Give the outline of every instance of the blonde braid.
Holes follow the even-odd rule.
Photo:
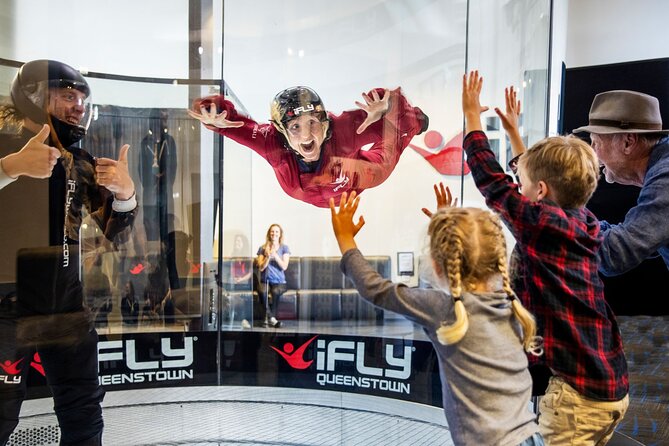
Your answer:
[[[462,299],[462,259],[464,251],[462,236],[458,227],[456,219],[451,215],[446,215],[444,228],[441,230],[446,231],[447,237],[441,245],[440,251],[445,254],[445,265],[442,264],[445,268],[450,289],[454,302],[455,323],[448,325],[442,325],[437,331],[438,341],[445,345],[455,344],[463,338],[468,329],[469,323],[467,314]]]
[[[522,342],[525,349],[528,352],[536,348],[536,323],[533,316],[522,304],[516,296],[510,285],[510,280],[507,266],[506,253],[506,244],[502,230],[502,225],[498,218],[494,217],[492,219],[499,230],[498,255],[498,267],[502,277],[503,284],[503,288],[511,302],[513,313],[521,325],[523,332]]]

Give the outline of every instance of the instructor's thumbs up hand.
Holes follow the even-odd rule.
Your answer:
[[[135,191],[134,183],[129,173],[127,156],[128,156],[129,145],[125,144],[120,150],[118,160],[114,160],[109,158],[98,158],[96,164],[97,183],[106,188],[114,194],[116,199],[121,200],[127,200],[131,198]]]
[[[39,132],[27,142],[21,150],[2,159],[2,167],[6,174],[13,178],[21,176],[26,176],[34,178],[46,178],[50,177],[54,166],[61,155],[59,150],[44,144],[50,132],[50,127],[45,124]]]

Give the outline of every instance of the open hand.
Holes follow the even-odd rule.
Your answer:
[[[360,216],[357,223],[354,223],[353,219],[359,203],[359,198],[354,190],[347,198],[347,193],[343,193],[340,198],[339,211],[335,210],[335,205],[334,198],[330,198],[330,205],[333,229],[339,245],[342,254],[349,250],[357,247],[354,238],[365,223],[364,217]]]
[[[388,89],[385,89],[383,98],[380,98],[376,89],[371,91],[371,96],[364,93],[362,95],[365,102],[364,104],[358,101],[354,103],[367,113],[367,117],[359,127],[356,132],[356,133],[361,135],[368,126],[382,118],[389,108],[389,103],[390,95]]]
[[[202,124],[214,126],[218,128],[238,128],[244,125],[244,121],[231,121],[227,119],[227,111],[222,111],[221,113],[217,113],[217,104],[211,103],[208,111],[204,105],[200,106],[200,113],[197,113],[191,110],[188,110],[188,114],[192,117],[199,120]]]
[[[118,160],[114,160],[109,158],[97,158],[95,167],[98,184],[106,188],[114,194],[116,199],[121,200],[127,200],[131,198],[135,191],[134,183],[129,173],[127,156],[129,148],[129,144],[125,144],[120,150]]]
[[[479,75],[478,70],[474,70],[469,73],[468,77],[466,73],[463,77],[462,102],[462,106],[465,116],[473,114],[479,115],[490,108],[486,106],[481,106],[480,101],[480,95],[483,83],[483,77]]]
[[[503,127],[507,133],[519,129],[519,118],[521,111],[521,101],[517,99],[517,92],[512,85],[511,87],[505,88],[505,99],[506,109],[504,113],[497,107],[494,109],[501,121]]]
[[[452,195],[449,188],[444,186],[441,181],[438,188],[437,184],[433,185],[433,187],[435,194],[437,206],[437,210],[444,208],[453,207],[457,206],[457,197],[453,201]],[[427,217],[432,218],[433,213],[426,208],[421,208],[422,211]]]

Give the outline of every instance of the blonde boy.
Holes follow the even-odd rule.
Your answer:
[[[517,242],[512,259],[513,288],[527,309],[536,316],[539,334],[544,337],[545,363],[554,372],[540,406],[540,428],[547,445],[602,445],[606,443],[623,417],[628,405],[628,381],[627,366],[617,322],[604,298],[602,281],[598,275],[596,255],[601,243],[598,220],[584,206],[596,187],[598,176],[598,162],[593,150],[585,143],[574,138],[552,137],[538,142],[520,157],[518,162],[519,186],[504,171],[497,161],[482,130],[480,113],[487,109],[478,102],[483,80],[476,71],[464,76],[462,101],[466,124],[466,136],[463,144],[474,180],[489,206],[498,212]],[[522,152],[522,143],[517,132],[517,116],[520,104],[507,89],[507,112],[497,111],[517,153]]]

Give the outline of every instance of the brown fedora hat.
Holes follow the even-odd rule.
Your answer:
[[[589,114],[589,125],[574,129],[573,133],[587,132],[598,134],[633,133],[669,133],[667,129],[663,131],[658,99],[650,95],[628,90],[614,90],[597,94],[593,100]]]

